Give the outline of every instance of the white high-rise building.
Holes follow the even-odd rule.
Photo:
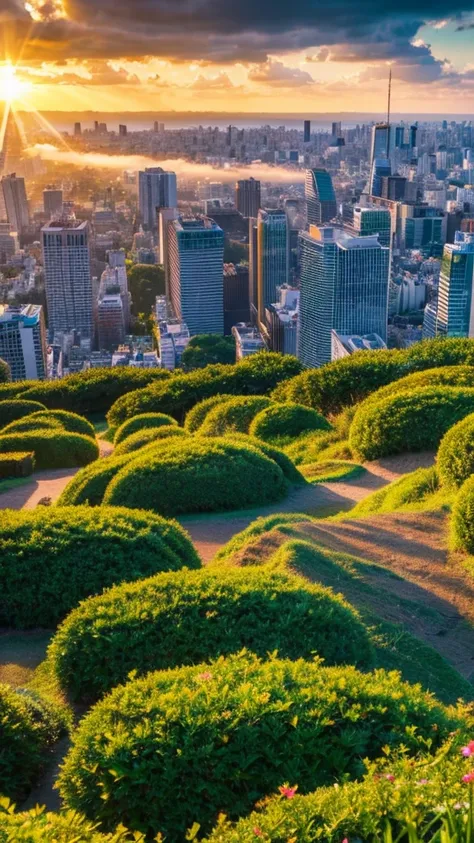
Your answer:
[[[2,177],[1,184],[7,218],[13,230],[20,234],[29,227],[29,211],[24,177],[17,177],[14,172],[13,174]]]
[[[81,345],[91,344],[93,333],[92,304],[92,283],[90,261],[90,229],[87,221],[82,222],[72,218],[49,222],[42,230],[42,242],[45,278],[45,289],[48,307],[48,328],[50,341],[54,342],[56,336],[68,334],[75,331],[80,335]]]
[[[143,225],[146,229],[155,230],[157,223],[157,209],[166,208],[173,208],[177,207],[177,187],[176,174],[173,172],[166,172],[160,167],[148,168],[139,172],[139,208],[142,219]]]
[[[214,221],[206,217],[185,219],[180,217],[169,223],[168,236],[169,262],[169,293],[174,312],[177,318],[188,325],[190,335],[205,333],[224,334],[223,285],[223,268],[224,234],[222,230]]]
[[[15,307],[7,305],[0,305],[0,358],[6,361],[10,367],[12,381],[18,381],[26,379],[44,379],[47,373],[46,369],[47,365],[45,327],[43,309],[41,305],[28,304],[20,307]]]

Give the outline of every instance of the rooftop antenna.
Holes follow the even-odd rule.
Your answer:
[[[389,157],[390,149],[390,127],[391,105],[391,92],[392,74],[391,65],[389,70],[388,89],[387,115],[387,124],[388,128],[387,135],[387,157]]]

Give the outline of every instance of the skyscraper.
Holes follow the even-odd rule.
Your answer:
[[[258,311],[258,227],[256,218],[249,218],[249,293],[250,317],[252,322],[256,322]]]
[[[332,220],[337,215],[337,209],[335,193],[331,177],[328,171],[324,169],[307,169],[305,179],[305,196],[307,204],[307,216],[309,225],[319,225]]]
[[[264,323],[265,308],[278,299],[277,288],[288,283],[289,255],[289,246],[288,225],[286,213],[282,210],[260,210],[257,219],[257,290],[258,316],[260,324]]]
[[[159,259],[164,268],[165,278],[165,286],[166,294],[169,295],[169,256],[168,241],[169,223],[178,217],[178,213],[177,208],[160,208],[158,216],[158,238],[160,255]]]
[[[391,176],[391,166],[389,158],[380,157],[374,159],[372,163],[370,179],[369,192],[370,196],[382,197],[382,187],[384,178],[387,178]]]
[[[92,284],[90,262],[90,234],[88,221],[81,222],[73,218],[49,222],[42,230],[42,241],[45,281],[45,287],[48,309],[48,327],[50,341],[54,341],[56,336],[70,333],[74,331],[78,332],[82,343],[90,344],[92,337]]]
[[[371,158],[371,169],[373,166],[375,159],[388,158],[390,153],[391,129],[390,125],[387,123],[380,123],[372,126]]]
[[[16,176],[16,172],[10,175],[4,176],[1,181],[1,186],[3,191],[3,195],[8,221],[12,227],[18,234],[22,234],[29,226],[29,211],[24,178]]]
[[[17,381],[27,379],[44,379],[47,373],[46,364],[46,334],[43,310],[41,305],[28,304],[20,307],[15,307],[7,305],[0,305],[0,358],[6,361],[10,367],[12,380]]]
[[[169,223],[168,234],[169,264],[169,294],[176,317],[187,324],[191,335],[206,333],[224,334],[223,298],[223,268],[224,232],[216,223],[207,217],[185,218],[180,217]]]
[[[303,139],[304,143],[309,143],[311,139],[311,121],[309,120],[305,120],[304,123],[304,135]]]
[[[122,299],[120,294],[117,289],[117,292],[106,292],[99,297],[97,309],[97,327],[99,350],[114,350],[125,341],[125,324]]]
[[[261,198],[261,182],[252,178],[240,180],[236,183],[236,203],[238,211],[245,217],[256,217],[260,208]]]
[[[376,334],[386,343],[390,252],[389,248],[381,246],[377,236],[355,237],[340,229],[330,226],[319,228],[312,226],[309,232],[304,232],[300,235],[301,255],[300,313],[298,348],[299,359],[307,367],[321,366],[331,360],[331,333],[333,329],[343,335],[357,335]]]
[[[444,246],[439,284],[436,326],[436,335],[464,337],[474,337],[474,299],[473,295],[474,275],[474,234],[457,231],[455,235],[455,242]]]
[[[391,215],[388,208],[378,207],[355,207],[353,213],[353,234],[358,237],[367,236],[378,234],[381,246],[390,246],[391,242]]]
[[[44,212],[50,217],[56,214],[61,213],[63,204],[63,190],[48,188],[43,191],[43,202]]]
[[[139,209],[142,219],[144,228],[151,230],[156,230],[157,220],[157,209],[177,207],[177,187],[176,174],[173,172],[166,172],[160,167],[148,168],[139,172]]]

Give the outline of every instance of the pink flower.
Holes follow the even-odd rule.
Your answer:
[[[462,781],[465,783],[470,783],[474,782],[474,770],[473,770],[466,774],[462,777]]]
[[[429,779],[419,779],[421,780],[417,781],[417,785],[425,785],[429,783],[428,780]]]
[[[474,740],[471,740],[467,745],[461,748],[461,754],[466,757],[469,757],[474,754]]]
[[[292,799],[295,795],[297,790],[297,786],[291,787],[284,785],[286,786],[280,786],[279,789],[280,794],[285,797],[289,799]]]
[[[349,843],[349,842],[348,838],[344,838],[342,841],[342,843]]]
[[[207,671],[200,674],[199,674],[197,678],[204,681],[208,681],[208,680],[212,679],[212,673],[208,671]]]
[[[263,837],[263,833],[259,827],[254,827],[253,829],[253,833],[258,837]]]
[[[391,782],[394,782],[395,780],[395,776],[391,774],[386,774],[385,777],[385,779]]]

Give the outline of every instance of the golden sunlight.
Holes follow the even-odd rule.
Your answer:
[[[14,66],[10,64],[6,64],[0,67],[0,100],[10,103],[21,98],[25,94],[29,87],[29,84],[22,81],[16,74],[16,70]]]

